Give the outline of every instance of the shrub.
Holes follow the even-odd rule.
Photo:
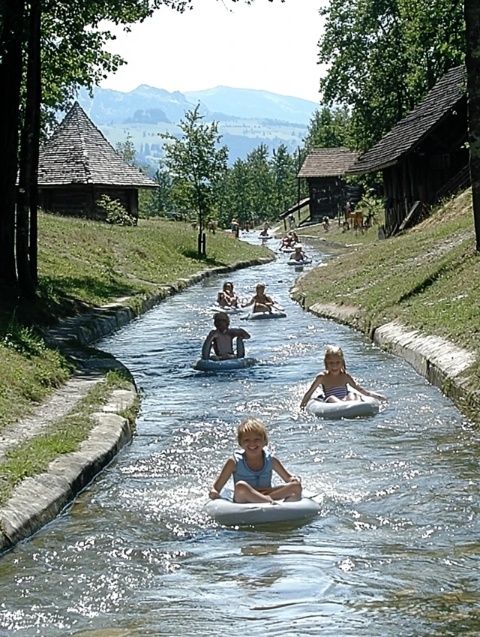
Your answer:
[[[136,225],[136,218],[128,212],[118,199],[113,199],[104,193],[96,202],[98,207],[105,212],[107,223],[125,226],[131,226]]]

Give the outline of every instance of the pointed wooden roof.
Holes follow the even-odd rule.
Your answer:
[[[101,132],[88,117],[79,104],[75,103],[47,142],[40,148],[38,186],[55,186],[77,184],[89,184],[141,188],[159,187],[156,183],[144,174],[137,168],[126,163],[110,144]]]
[[[338,148],[322,148],[312,149],[306,157],[298,174],[298,178],[327,177],[338,177],[344,175],[348,168],[353,165],[358,157],[358,153],[353,152],[346,148],[340,147]]]
[[[459,102],[466,97],[466,79],[464,66],[458,66],[450,70],[437,82],[424,99],[414,110],[399,122],[375,145],[363,154],[353,166],[348,170],[348,174],[361,174],[381,170],[395,164],[415,147],[422,142],[426,135],[436,128]]]

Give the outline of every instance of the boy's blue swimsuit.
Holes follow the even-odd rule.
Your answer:
[[[252,470],[245,461],[245,451],[236,451],[233,457],[236,464],[235,470],[233,473],[233,479],[235,484],[239,481],[247,482],[249,485],[256,489],[271,488],[272,472],[272,457],[268,449],[264,449],[263,452],[264,462],[262,468],[256,471]]]

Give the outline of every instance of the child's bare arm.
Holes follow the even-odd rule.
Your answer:
[[[272,467],[275,472],[286,482],[300,482],[300,478],[287,470],[279,460],[275,456],[272,459]]]
[[[251,337],[249,333],[245,330],[242,328],[233,328],[231,329],[230,330],[230,334],[234,337],[238,337],[244,339],[248,339]]]
[[[235,468],[235,463],[233,459],[229,458],[222,469],[209,492],[209,497],[212,499],[216,499],[220,497],[220,492],[227,482],[232,474]]]
[[[209,334],[207,336],[202,346],[202,350],[201,357],[203,359],[209,359],[210,355],[210,351],[212,346],[213,340],[217,333],[217,330],[211,330]]]
[[[322,384],[324,376],[323,374],[319,374],[315,379],[303,397],[301,402],[300,404],[300,408],[303,408],[308,402],[316,389]]]
[[[388,399],[384,395],[373,391],[368,390],[364,388],[358,383],[347,373],[348,384],[362,394],[382,401],[386,401]]]

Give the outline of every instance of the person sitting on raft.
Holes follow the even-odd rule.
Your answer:
[[[245,303],[242,307],[247,307],[253,304],[253,313],[262,312],[267,312],[271,313],[275,303],[272,298],[265,293],[266,287],[265,283],[260,283],[256,285],[256,291],[255,295],[251,298],[249,302]]]
[[[234,453],[226,462],[209,492],[210,499],[220,498],[220,492],[232,475],[234,482],[234,502],[241,503],[273,503],[278,500],[297,501],[301,499],[302,489],[300,478],[290,473],[276,457],[272,455],[266,446],[268,442],[267,432],[263,423],[255,418],[248,418],[238,425],[237,434],[238,443],[242,450]],[[272,487],[272,474],[273,470],[284,480],[284,484]]]
[[[271,227],[267,224],[269,223],[265,223],[263,228],[262,230],[259,234],[260,237],[265,238],[269,238],[270,236],[269,232],[270,228]]]
[[[219,292],[217,296],[217,303],[220,307],[225,308],[239,308],[239,300],[234,290],[234,286],[232,282],[225,282],[223,285],[222,291]]]
[[[295,231],[291,230],[289,233],[290,237],[291,237],[291,241],[293,245],[300,243],[299,237]]]
[[[283,236],[280,243],[280,249],[288,249],[292,248],[293,241],[290,235],[286,234],[288,235]]]
[[[346,370],[346,365],[344,355],[342,349],[337,346],[330,345],[326,347],[324,359],[325,371],[317,376],[310,387],[305,394],[300,404],[300,408],[304,408],[311,398],[316,389],[321,386],[323,390],[325,402],[362,401],[362,395],[371,397],[381,400],[387,400],[384,396],[375,392],[370,391],[360,386]],[[349,388],[353,388],[357,392],[352,392]]]
[[[243,341],[250,338],[250,334],[245,330],[241,328],[230,328],[230,320],[228,315],[224,312],[218,312],[213,317],[215,329],[211,330],[207,336],[202,346],[202,351],[201,358],[205,360],[211,359],[216,360],[223,360],[235,358],[244,358],[245,352]],[[234,351],[233,342],[236,338],[236,352]],[[213,356],[211,353],[212,346],[214,351]]]
[[[306,260],[308,258],[306,254],[303,250],[303,245],[301,244],[296,244],[293,252],[289,260],[294,261],[302,262]]]

